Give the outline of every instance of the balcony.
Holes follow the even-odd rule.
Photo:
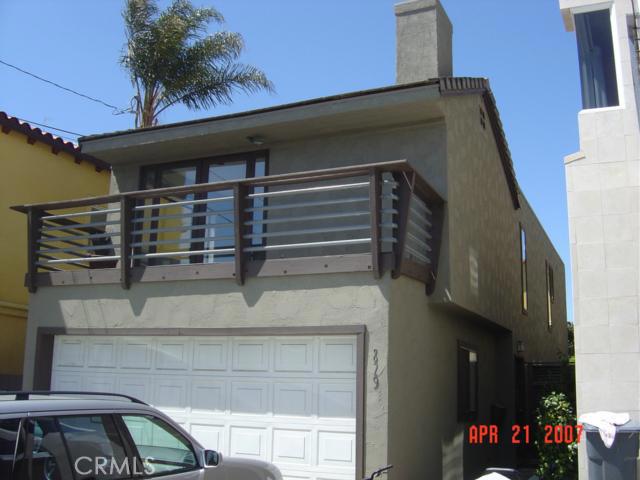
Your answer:
[[[377,278],[390,269],[393,276],[406,275],[425,283],[429,292],[435,283],[444,201],[406,161],[388,162],[203,184],[138,191],[100,197],[11,207],[28,215],[28,271],[25,282],[32,293],[42,286],[120,283],[124,289],[136,282],[232,278],[241,286],[247,277],[363,271],[370,271]]]

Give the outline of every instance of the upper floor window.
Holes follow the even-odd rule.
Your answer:
[[[547,317],[548,327],[551,328],[553,323],[552,312],[552,306],[555,301],[554,273],[552,267],[549,262],[546,262],[546,275],[547,297],[546,301],[547,303]]]
[[[176,203],[176,207],[172,209],[165,208],[162,213],[168,214],[161,219],[158,212],[149,211],[148,222],[144,222],[146,235],[135,239],[134,245],[142,241],[146,241],[146,250],[137,253],[164,253],[179,250],[206,251],[207,253],[188,256],[163,256],[143,260],[144,264],[153,265],[184,263],[208,263],[229,262],[233,260],[234,233],[233,204],[233,191],[229,189],[206,192],[198,192],[175,195],[156,200],[162,203]],[[146,166],[141,169],[141,189],[147,189],[186,186],[203,183],[232,181],[267,175],[267,152],[261,151],[195,160],[182,161],[174,163]],[[251,228],[247,233],[255,234],[262,233],[264,199],[259,197],[252,200]],[[251,241],[253,245],[259,245],[264,240],[260,237],[254,237]],[[250,193],[264,193],[264,187],[254,187]]]
[[[526,237],[526,233],[523,226],[520,224],[520,252],[521,274],[521,292],[522,312],[526,314],[528,311],[528,291],[527,264],[527,258]]]
[[[617,106],[619,102],[611,21],[611,14],[609,9],[604,9],[583,13],[579,13],[574,16],[578,47],[582,93],[583,108],[587,109]]]

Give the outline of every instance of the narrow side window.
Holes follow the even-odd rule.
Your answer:
[[[525,315],[528,311],[528,289],[527,266],[527,262],[526,233],[523,226],[520,224],[520,252],[521,274],[521,299],[522,311]]]

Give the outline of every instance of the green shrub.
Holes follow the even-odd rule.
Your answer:
[[[565,394],[552,392],[541,399],[536,418],[537,426],[535,443],[538,455],[538,464],[537,475],[543,480],[572,480],[577,479],[577,440],[575,428],[576,420],[572,407]],[[545,437],[548,432],[545,426],[573,426],[573,443],[556,442],[552,434],[552,443],[545,442]]]

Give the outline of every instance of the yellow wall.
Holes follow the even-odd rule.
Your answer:
[[[20,375],[22,370],[27,311],[28,292],[24,285],[24,277],[27,267],[27,238],[26,215],[10,210],[10,205],[44,202],[108,194],[109,171],[95,172],[95,166],[87,162],[76,164],[73,157],[66,153],[53,154],[49,145],[38,142],[32,145],[28,144],[26,135],[11,130],[9,134],[0,133],[0,330],[0,375]]]

